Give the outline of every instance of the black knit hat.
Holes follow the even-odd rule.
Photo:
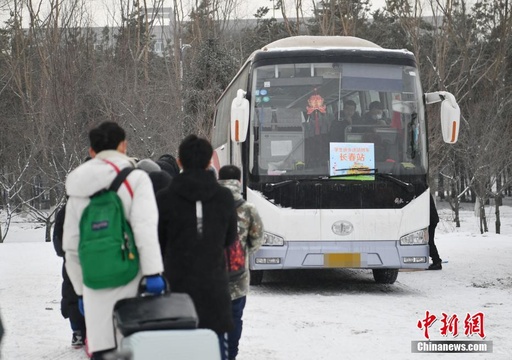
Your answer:
[[[180,170],[175,157],[169,154],[165,154],[159,157],[159,159],[155,162],[158,164],[162,170],[167,172],[172,177],[174,177],[179,174]]]

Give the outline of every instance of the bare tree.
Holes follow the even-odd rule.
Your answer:
[[[110,10],[109,26],[100,31],[91,28],[87,0],[0,0],[0,6],[11,14],[0,35],[0,206],[10,219],[19,211],[28,211],[47,224],[48,239],[53,210],[65,199],[64,182],[68,173],[83,161],[87,153],[87,133],[98,121],[115,120],[127,129],[130,155],[142,158],[176,152],[180,139],[191,131],[208,137],[215,102],[247,56],[256,48],[283,37],[305,33],[317,35],[347,35],[363,37],[389,48],[406,48],[414,52],[419,61],[425,91],[446,90],[456,95],[462,110],[462,123],[459,144],[449,147],[442,143],[437,108],[429,109],[427,114],[430,145],[430,177],[433,190],[440,173],[448,187],[448,198],[454,209],[456,220],[459,203],[470,196],[478,198],[482,215],[482,231],[487,231],[484,205],[494,198],[497,212],[496,228],[499,233],[499,200],[510,188],[510,158],[512,131],[508,121],[512,108],[509,100],[511,73],[509,64],[511,44],[510,3],[506,0],[479,0],[468,10],[468,0],[386,1],[386,7],[370,13],[368,0],[350,1],[336,0],[314,1],[312,14],[306,13],[304,0],[274,1],[283,19],[267,18],[269,7],[260,8],[256,15],[257,25],[240,31],[231,21],[241,0],[196,0],[191,9],[181,0],[173,0],[170,24],[163,0],[116,0]],[[154,33],[159,25],[165,33],[165,52],[156,54]],[[423,17],[425,2],[434,16]],[[1,237],[5,237],[9,225],[2,225]]]
[[[331,35],[358,36],[361,26],[364,26],[370,9],[370,0],[364,0],[352,1],[348,0],[325,0],[314,3],[314,9],[315,21],[318,27],[318,35]]]

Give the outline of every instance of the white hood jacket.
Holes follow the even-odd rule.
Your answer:
[[[152,184],[148,175],[143,171],[136,170],[131,172],[126,179],[133,191],[133,199],[124,183],[119,187],[118,194],[123,204],[126,218],[131,225],[140,258],[140,270],[136,278],[126,285],[120,287],[96,290],[91,289],[83,284],[82,272],[78,255],[79,235],[79,224],[82,213],[90,201],[89,197],[102,189],[108,189],[117,174],[113,166],[107,163],[104,159],[115,164],[120,169],[134,165],[131,159],[125,155],[115,150],[106,150],[97,154],[95,158],[81,165],[69,174],[66,183],[66,192],[69,197],[66,207],[63,236],[63,249],[65,253],[67,271],[76,293],[83,296],[89,351],[92,352],[115,348],[116,344],[112,319],[113,306],[120,299],[136,296],[139,282],[142,276],[163,273],[163,265],[158,238],[157,228],[158,224],[158,211]]]

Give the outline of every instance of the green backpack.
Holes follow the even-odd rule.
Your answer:
[[[120,171],[108,189],[104,189],[91,196],[89,205],[85,208],[80,220],[80,240],[78,252],[82,270],[84,284],[91,289],[100,289],[116,287],[125,285],[135,278],[139,270],[139,258],[131,227],[125,217],[122,201],[116,193],[119,188],[133,168],[129,167]]]

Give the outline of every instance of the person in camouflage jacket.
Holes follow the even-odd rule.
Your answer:
[[[231,190],[237,207],[238,223],[238,237],[245,253],[245,271],[239,276],[230,280],[229,285],[232,303],[233,319],[236,328],[228,334],[228,345],[229,359],[234,360],[238,353],[238,346],[242,331],[243,322],[242,317],[246,302],[246,296],[249,290],[250,277],[249,266],[249,255],[259,249],[263,242],[263,224],[256,208],[254,205],[243,200],[241,192],[241,172],[239,168],[233,165],[225,165],[219,171],[219,183]]]

